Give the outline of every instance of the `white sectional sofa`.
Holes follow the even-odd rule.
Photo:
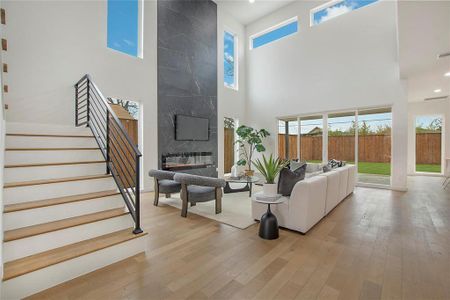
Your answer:
[[[334,169],[328,172],[316,174],[296,183],[290,196],[283,203],[275,205],[271,205],[271,210],[277,217],[279,226],[300,232],[305,233],[316,224],[353,191],[356,184],[356,167],[353,165],[346,165],[346,166]],[[267,205],[252,201],[252,215],[255,220],[259,220],[263,214],[267,211]]]

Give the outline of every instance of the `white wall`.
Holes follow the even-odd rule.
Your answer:
[[[408,174],[414,174],[415,166],[415,137],[416,117],[419,116],[440,115],[444,117],[443,140],[442,146],[443,150],[443,157],[450,157],[450,113],[449,109],[450,101],[448,100],[437,100],[435,101],[421,102],[409,103],[408,108]],[[445,162],[442,162],[444,167],[445,167]]]
[[[156,1],[146,1],[144,7],[144,31],[143,60],[106,48],[107,1],[3,1],[8,17],[8,24],[6,31],[9,49],[5,58],[9,66],[8,80],[10,91],[5,100],[10,105],[6,115],[7,121],[74,125],[74,84],[86,73],[90,73],[104,95],[136,101],[142,103],[144,111],[143,128],[143,140],[144,156],[143,160],[144,186],[147,189],[151,187],[149,178],[146,174],[149,169],[156,166],[157,152],[156,99]]]
[[[397,49],[397,4],[393,1],[382,1],[330,20],[314,27],[309,26],[309,10],[321,3],[317,2],[297,1],[247,26],[247,37],[295,16],[299,18],[299,33],[253,50],[247,49],[247,88],[248,92],[247,115],[251,124],[269,129],[272,134],[269,147],[275,152],[277,127],[276,118],[312,113],[381,106],[393,106],[393,137],[394,141],[392,154],[393,174],[393,188],[402,190],[406,188],[406,157],[407,129],[407,102],[405,84],[399,80]]]
[[[224,169],[224,130],[223,123],[224,117],[230,117],[239,120],[240,124],[245,123],[246,80],[246,76],[245,69],[246,65],[245,56],[245,50],[246,46],[245,27],[224,10],[220,1],[218,4],[218,155],[218,166],[219,176],[223,175]],[[224,42],[223,38],[225,30],[236,35],[238,40],[237,54],[238,62],[238,91],[224,86],[224,67],[223,54]]]

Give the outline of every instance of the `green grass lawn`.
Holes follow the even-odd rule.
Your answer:
[[[358,173],[372,174],[383,175],[390,175],[390,163],[384,163],[362,162],[358,162]],[[441,165],[423,164],[419,164],[415,166],[417,172],[422,172],[441,173]],[[317,163],[321,161],[308,161],[313,163]],[[350,164],[354,164],[354,162],[346,162]]]

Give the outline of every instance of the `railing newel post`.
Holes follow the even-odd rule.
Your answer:
[[[110,174],[110,170],[109,166],[110,162],[110,128],[109,130],[110,122],[110,114],[108,109],[106,109],[106,173],[109,174]]]
[[[75,86],[75,125],[77,128],[78,124],[78,95],[79,97],[78,92],[78,82]]]
[[[87,109],[86,114],[87,112],[87,119],[86,117],[87,122],[86,126],[89,127],[90,115],[90,81],[89,77],[86,78],[87,82],[87,90],[86,94],[87,98]]]
[[[140,155],[136,155],[135,162],[136,160],[136,166],[135,170],[136,174],[135,193],[135,228],[133,232],[134,234],[138,234],[143,232],[143,231],[140,227]]]

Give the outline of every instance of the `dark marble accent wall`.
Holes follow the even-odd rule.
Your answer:
[[[185,152],[213,152],[214,167],[185,171],[194,174],[217,177],[217,153],[218,149],[217,128],[217,5],[209,0],[158,0],[157,10],[158,58],[158,160],[161,168],[161,158],[163,154]],[[175,114],[204,117],[209,119],[210,133],[208,141],[175,141]]]

